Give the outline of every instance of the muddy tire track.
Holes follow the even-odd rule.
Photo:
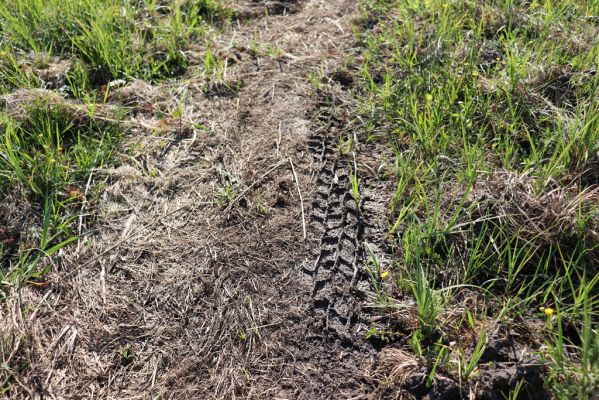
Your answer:
[[[365,230],[361,211],[363,203],[354,197],[351,180],[351,158],[338,152],[336,138],[325,129],[321,129],[312,134],[308,143],[309,152],[314,162],[320,167],[316,176],[314,194],[310,211],[309,224],[315,238],[311,247],[312,259],[304,263],[303,270],[312,280],[312,290],[310,294],[313,328],[317,331],[325,332],[328,336],[339,340],[343,346],[354,346],[356,341],[355,325],[362,320],[361,313],[364,288],[362,264],[364,260],[362,242]]]

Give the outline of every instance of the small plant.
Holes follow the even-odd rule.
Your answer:
[[[217,203],[223,206],[227,206],[231,204],[237,196],[239,191],[233,181],[233,178],[226,174],[223,178],[223,184],[219,191],[219,199]]]
[[[356,207],[357,210],[360,210],[360,206],[361,202],[360,197],[360,192],[359,183],[357,175],[354,171],[350,171],[349,177],[350,179],[351,184],[352,194]]]
[[[355,145],[353,136],[348,134],[347,138],[345,141],[342,136],[341,138],[340,136],[339,145],[339,149],[340,153],[347,156],[353,154],[355,150]]]
[[[225,78],[226,64],[209,48],[205,52],[203,69],[206,76],[211,77],[214,81],[219,82],[224,82]]]
[[[376,255],[373,251],[371,245],[364,243],[364,247],[368,255],[368,256],[365,268],[369,276],[371,284],[377,296],[377,302],[383,305],[387,303],[389,299],[385,288],[383,284],[382,280],[388,276],[388,271],[383,271],[379,260]]]
[[[450,352],[447,347],[442,344],[440,339],[435,345],[433,353],[436,353],[436,356],[429,373],[427,379],[426,383],[426,387],[428,388],[432,387],[438,367],[447,363]]]
[[[431,288],[425,272],[422,267],[417,267],[415,274],[415,281],[411,283],[412,293],[416,301],[417,311],[420,324],[420,329],[425,337],[429,337],[435,330],[442,303],[440,293]]]
[[[388,330],[382,329],[375,326],[370,327],[365,336],[365,339],[369,341],[373,341],[387,343],[392,343],[396,341],[399,336],[400,338],[401,333]]]
[[[461,360],[459,370],[461,376],[466,380],[471,376],[477,367],[480,360],[484,352],[486,345],[486,335],[484,327],[483,327],[478,338],[477,337],[476,343],[469,360],[465,361],[463,354],[461,356]]]
[[[308,79],[311,85],[315,90],[319,90],[321,86],[321,80],[320,76],[316,73],[312,72],[309,72],[308,77]]]
[[[525,381],[524,380],[520,380],[514,389],[509,391],[508,395],[504,395],[504,399],[507,400],[518,400],[520,395],[520,391],[521,391],[525,383]]]
[[[127,366],[131,364],[133,360],[133,351],[129,346],[125,346],[118,349],[117,352],[120,356],[120,362],[122,366]]]

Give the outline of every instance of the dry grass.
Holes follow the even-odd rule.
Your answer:
[[[548,245],[554,244],[568,236],[574,237],[580,234],[588,241],[587,247],[591,248],[599,244],[599,238],[597,234],[599,227],[599,214],[595,214],[589,223],[581,229],[579,225],[579,215],[592,209],[599,201],[599,187],[590,187],[580,190],[579,185],[574,181],[571,186],[561,185],[554,188],[548,187],[538,192],[539,180],[529,175],[506,171],[496,173],[484,179],[477,181],[473,190],[469,193],[468,201],[476,205],[473,215],[474,220],[491,215],[499,221],[498,223],[508,225],[516,233],[526,240],[536,239]]]

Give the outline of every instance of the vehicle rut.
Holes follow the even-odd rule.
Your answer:
[[[364,254],[362,242],[364,234],[364,223],[361,212],[363,204],[358,196],[354,196],[351,180],[351,160],[349,156],[340,153],[335,145],[335,137],[322,129],[312,134],[308,142],[309,152],[314,162],[320,167],[315,178],[315,187],[309,215],[309,226],[315,238],[311,245],[311,259],[305,262],[302,269],[311,279],[312,289],[310,295],[314,329],[325,333],[330,337],[340,340],[343,345],[354,345],[356,326],[361,320],[362,305],[364,298],[364,289],[363,270]]]

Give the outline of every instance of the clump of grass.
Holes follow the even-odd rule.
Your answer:
[[[371,28],[360,35],[364,48],[360,74],[359,110],[370,140],[385,142],[395,150],[397,190],[390,205],[389,236],[396,248],[395,279],[404,294],[414,297],[420,321],[412,342],[433,360],[445,360],[450,371],[453,358],[465,375],[473,376],[483,345],[470,349],[448,349],[456,355],[440,357],[439,334],[446,342],[458,337],[445,315],[456,305],[442,298],[449,291],[455,299],[465,289],[477,291],[486,301],[485,311],[469,310],[470,328],[483,326],[482,320],[492,319],[497,324],[525,323],[539,318],[537,308],[548,303],[559,309],[559,318],[534,338],[547,343],[540,351],[558,370],[547,381],[552,391],[562,397],[589,398],[598,380],[596,329],[581,327],[596,324],[599,317],[598,255],[599,184],[588,171],[596,164],[595,158],[599,148],[599,59],[598,26],[591,21],[599,10],[596,1],[547,1],[535,2],[504,0],[472,2],[464,1],[400,1],[364,0],[364,24]],[[565,320],[576,329],[576,334],[564,334]],[[469,362],[459,364],[465,351],[473,352]],[[505,390],[528,390],[525,385]]]
[[[32,207],[22,211],[35,214],[27,219],[38,222],[30,226],[30,232],[19,232],[21,237],[17,254],[2,254],[4,268],[0,271],[1,291],[8,285],[20,285],[45,271],[37,269],[41,261],[78,237],[73,221],[77,215],[81,202],[85,200],[87,180],[91,172],[111,162],[113,148],[121,134],[118,128],[109,124],[96,122],[91,111],[84,116],[65,106],[41,99],[27,106],[23,116],[15,117],[5,113],[0,116],[0,191],[4,201],[31,203]]]
[[[85,79],[94,84],[101,84],[117,79],[129,79],[136,78],[154,80],[181,74],[187,66],[186,47],[190,42],[206,37],[212,23],[222,22],[231,17],[232,12],[215,0],[193,0],[160,2],[153,0],[142,0],[133,2],[128,0],[77,0],[66,2],[59,0],[8,0],[0,3],[0,35],[2,39],[0,49],[3,55],[0,70],[6,78],[0,80],[5,91],[31,83],[29,74],[30,66],[20,55],[32,53],[73,59],[76,67],[82,62],[87,72],[83,75],[75,68],[71,77],[71,86],[85,85]]]
[[[33,205],[25,213],[35,214],[16,230],[0,230],[11,237],[0,237],[0,248],[3,259],[2,284],[22,283],[31,277],[37,267],[22,267],[27,264],[37,266],[52,246],[70,241],[78,232],[74,232],[72,221],[78,211],[78,203],[84,199],[90,174],[110,161],[113,148],[122,132],[118,127],[100,121],[115,120],[120,118],[97,118],[96,112],[106,100],[112,87],[137,78],[152,82],[182,74],[189,64],[188,50],[196,42],[207,44],[205,72],[211,78],[224,68],[217,55],[210,50],[210,35],[215,26],[223,24],[233,16],[232,10],[216,0],[77,0],[65,2],[61,0],[8,0],[0,3],[0,91],[6,104],[0,118],[0,187],[5,203],[17,199]],[[65,101],[55,92],[39,91],[38,88],[56,90],[81,100],[86,106]],[[20,249],[14,249],[15,242],[20,242]],[[33,104],[23,107],[29,99]]]

